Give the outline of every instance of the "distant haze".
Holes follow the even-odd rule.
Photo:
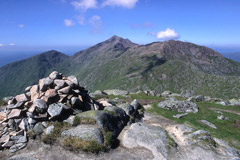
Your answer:
[[[61,52],[65,54],[70,56],[76,53],[77,52],[85,49],[89,47],[87,46],[83,46],[79,47],[43,47],[41,48],[37,47],[36,49],[28,48],[19,48],[19,52],[18,50],[12,50],[4,51],[0,50],[0,67],[1,67],[7,64],[17,61],[25,59],[36,55],[50,50],[56,50]]]

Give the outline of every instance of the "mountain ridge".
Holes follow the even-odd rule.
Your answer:
[[[68,56],[60,52],[53,50],[39,54],[24,60],[9,64],[0,68],[0,87],[0,97],[6,96],[19,93],[26,87],[35,83],[37,78],[42,78],[54,70],[62,71],[66,76],[72,74],[81,79],[80,83],[92,91],[99,89],[109,89],[113,88],[126,89],[133,91],[140,90],[154,90],[158,92],[165,90],[171,90],[175,92],[191,92],[191,94],[207,94],[212,96],[225,97],[235,97],[239,95],[240,88],[232,86],[234,83],[239,85],[240,67],[240,63],[228,59],[224,57],[219,53],[209,48],[191,43],[171,40],[162,42],[155,42],[144,45],[139,45],[134,43],[129,40],[114,36],[109,39],[86,49],[76,53],[72,56]],[[230,90],[236,88],[232,91]]]

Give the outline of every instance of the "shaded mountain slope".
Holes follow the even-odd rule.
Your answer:
[[[195,94],[200,94],[223,98],[236,97],[240,97],[240,63],[227,59],[217,52],[206,47],[197,45],[190,43],[178,41],[155,42],[147,45],[138,45],[126,39],[114,36],[109,39],[85,50],[79,52],[70,57],[55,51],[50,51],[28,59],[10,64],[0,68],[1,77],[0,78],[0,97],[18,93],[25,87],[34,83],[38,79],[44,76],[54,70],[60,71],[66,75],[74,74],[79,79],[81,84],[91,91],[98,89],[109,89],[114,88],[125,89],[130,91],[145,90],[154,90],[159,93],[165,90],[171,90],[178,93]],[[42,56],[45,58],[40,58]]]
[[[62,53],[52,50],[32,57],[21,61],[17,61],[4,66],[4,67],[0,68],[0,94],[1,96],[14,95],[14,94],[22,92],[25,88],[25,87],[33,84],[37,82],[39,78],[41,78],[45,76],[50,73],[51,70],[58,69],[64,70],[67,66],[68,65],[64,66],[66,61],[70,58],[68,56]]]

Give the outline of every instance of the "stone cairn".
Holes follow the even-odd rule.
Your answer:
[[[100,105],[96,102],[88,95],[88,91],[81,87],[79,85],[77,78],[74,76],[65,77],[60,73],[54,71],[46,78],[40,79],[37,85],[30,86],[25,89],[25,93],[16,96],[9,99],[8,105],[4,111],[0,113],[0,150],[8,148],[10,152],[14,152],[25,147],[27,142],[27,131],[32,130],[36,133],[41,132],[41,128],[47,127],[47,121],[62,121],[72,115],[82,112],[90,110],[98,110],[102,109]]]

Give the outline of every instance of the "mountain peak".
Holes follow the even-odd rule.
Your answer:
[[[123,39],[123,38],[116,35],[113,36],[107,40],[116,40]]]
[[[110,45],[112,46],[112,45],[116,48],[128,48],[133,46],[136,45],[136,44],[132,42],[128,39],[125,39],[116,35],[113,36],[107,40],[102,43]]]

